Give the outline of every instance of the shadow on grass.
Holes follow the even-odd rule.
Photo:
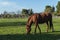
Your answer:
[[[56,32],[60,32],[60,31],[53,31]]]
[[[22,34],[12,34],[4,35],[0,35],[0,40],[58,40],[59,39],[60,40],[60,35],[58,34],[51,34],[45,33],[39,34],[40,33],[36,34],[28,34],[30,35]]]
[[[4,23],[0,23],[0,27],[12,26],[22,26],[26,25],[26,22],[2,22]]]

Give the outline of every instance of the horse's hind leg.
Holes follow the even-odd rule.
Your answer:
[[[54,29],[52,21],[50,21],[50,30],[51,28],[53,33],[54,31]]]

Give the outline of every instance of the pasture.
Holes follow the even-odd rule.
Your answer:
[[[56,32],[51,32],[51,30],[49,30],[48,34],[46,31],[46,24],[39,24],[39,25],[41,28],[42,34],[39,34],[39,30],[37,28],[37,32],[38,33],[34,34],[34,27],[35,29],[34,25],[32,25],[32,29],[31,34],[27,35],[26,34],[26,26],[27,18],[0,18],[0,40],[60,40],[60,17],[55,18],[57,17],[53,17],[53,23],[55,31]]]

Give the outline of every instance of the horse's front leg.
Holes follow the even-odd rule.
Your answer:
[[[38,28],[40,32],[41,35],[41,30],[38,24]]]
[[[39,24],[35,23],[35,29],[34,33],[36,34],[36,30],[38,25]]]
[[[48,33],[49,26],[48,22],[46,22],[47,26],[47,31]]]

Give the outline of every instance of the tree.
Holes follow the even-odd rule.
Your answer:
[[[22,14],[28,14],[28,10],[26,9],[22,9]]]
[[[54,6],[50,9],[52,9],[51,12],[55,12],[55,7]]]
[[[55,11],[55,7],[54,6],[52,7],[48,5],[45,7],[45,12],[51,13],[49,12],[54,13]]]
[[[45,8],[45,12],[51,12],[51,6],[47,5]]]
[[[57,8],[56,12],[57,12],[59,16],[60,14],[60,1],[58,1],[56,8]]]
[[[32,15],[33,13],[32,9],[29,9],[29,15]]]

